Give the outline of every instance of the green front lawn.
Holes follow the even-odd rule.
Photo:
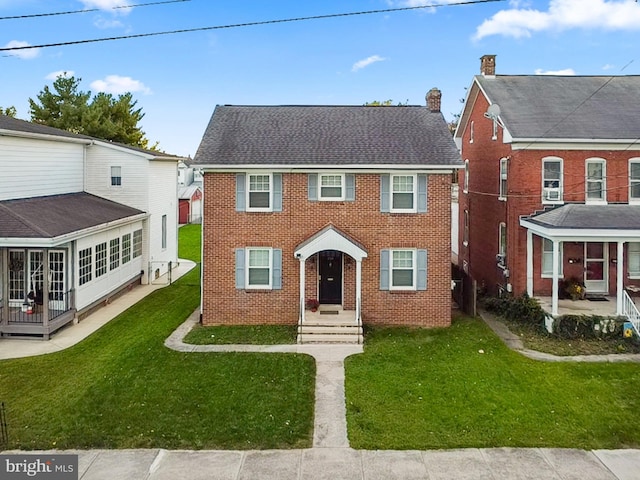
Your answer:
[[[312,445],[315,364],[310,356],[290,354],[219,353],[203,354],[174,352],[163,346],[165,338],[199,306],[199,270],[195,269],[172,285],[154,292],[94,334],[74,347],[55,354],[0,362],[0,400],[6,403],[10,449],[88,448],[180,448],[199,449],[298,448]],[[180,257],[199,260],[200,226],[187,226],[180,229]]]
[[[346,359],[347,420],[351,447],[368,449],[433,449],[475,447],[569,447],[586,449],[640,447],[640,364],[545,363],[528,359],[508,349],[481,320],[458,317],[450,329],[416,330],[393,328],[375,328],[365,336],[365,353]]]
[[[200,325],[196,325],[184,338],[185,343],[202,345],[215,344],[247,344],[266,345],[295,344],[297,337],[297,325],[290,326],[268,325],[248,325],[218,326],[204,327]]]

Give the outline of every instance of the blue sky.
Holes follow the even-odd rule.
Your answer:
[[[146,115],[141,124],[149,139],[169,153],[193,156],[216,104],[300,104],[359,105],[376,99],[423,105],[426,92],[434,86],[443,91],[442,110],[448,121],[462,109],[460,101],[475,74],[479,73],[480,55],[497,54],[497,74],[640,75],[640,4],[633,0],[514,0],[471,5],[454,5],[461,0],[305,0],[193,0],[153,6],[113,9],[153,0],[0,0],[0,17],[88,9],[93,11],[69,15],[0,20],[0,48],[43,44],[270,20],[422,5],[441,5],[436,8],[197,32],[0,53],[0,107],[16,106],[19,118],[29,119],[28,98],[33,98],[63,70],[82,78],[81,89],[119,94],[130,90]]]

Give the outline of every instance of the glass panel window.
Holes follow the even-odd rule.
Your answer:
[[[498,253],[504,256],[506,256],[506,252],[507,248],[506,246],[507,242],[507,228],[505,223],[500,223],[499,226],[499,251]]]
[[[161,229],[162,227],[161,234],[162,234],[161,241],[161,248],[166,250],[167,246],[167,215],[163,215],[161,219]]]
[[[393,250],[391,253],[391,284],[390,288],[395,289],[415,289],[415,259],[414,257],[415,251],[411,250]]]
[[[142,229],[140,229],[133,232],[133,258],[136,258],[142,255]]]
[[[29,291],[38,298],[41,298],[44,290],[43,284],[44,274],[44,267],[43,263],[44,259],[44,255],[43,251],[29,251],[28,285]]]
[[[554,202],[561,202],[563,198],[562,189],[562,161],[559,159],[545,159],[543,162],[543,202],[549,203]]]
[[[463,192],[467,193],[469,189],[469,159],[465,160],[464,169],[464,177]]]
[[[628,272],[630,277],[640,277],[640,242],[630,242],[628,245]]]
[[[415,212],[415,198],[416,180],[414,175],[392,175],[392,203],[391,212]]]
[[[268,211],[271,207],[271,176],[267,174],[265,175],[249,175],[248,202],[248,210]]]
[[[320,191],[320,200],[344,200],[344,175],[323,175],[319,175]]]
[[[542,276],[547,277],[552,276],[553,272],[553,243],[550,239],[543,238],[542,272]],[[561,243],[559,244],[558,267],[559,276],[563,276],[563,244]]]
[[[122,184],[121,167],[119,166],[111,166],[110,171],[111,169],[111,185],[114,186],[121,186]]]
[[[586,201],[602,201],[606,200],[605,193],[605,164],[604,160],[598,160],[587,160],[586,167]]]
[[[120,237],[110,240],[110,270],[113,270],[119,267],[120,261]]]
[[[468,210],[464,210],[463,215],[463,245],[468,245],[469,241],[469,214]]]
[[[247,288],[270,288],[271,284],[271,249],[248,249],[248,253],[247,257],[248,261],[247,266]]]
[[[85,249],[84,249],[79,252],[79,285],[84,285],[92,280],[92,248],[90,247]]]
[[[632,160],[629,164],[629,197],[630,201],[640,201],[640,160]]]
[[[500,176],[499,195],[499,199],[506,200],[507,194],[507,182],[508,162],[506,158],[502,158],[500,161]]]
[[[96,245],[95,249],[96,255],[96,278],[104,275],[107,271],[107,243],[106,242]]]
[[[18,300],[21,302],[26,298],[25,285],[25,252],[21,251],[9,250],[9,300]]]
[[[131,235],[130,233],[122,236],[122,263],[123,265],[127,263],[131,260]]]
[[[65,252],[58,250],[49,252],[49,276],[50,280],[49,287],[49,296],[51,300],[63,300],[65,293]]]

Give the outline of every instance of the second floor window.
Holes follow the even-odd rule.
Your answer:
[[[500,161],[500,173],[499,196],[499,200],[506,200],[507,194],[507,182],[508,162],[507,158],[502,158]]]
[[[469,189],[469,160],[467,159],[464,164],[463,191],[465,193],[467,193]]]
[[[602,159],[589,159],[586,163],[586,201],[591,202],[606,201],[605,172],[605,161]]]
[[[392,191],[391,212],[415,212],[416,210],[415,198],[416,188],[416,178],[412,175],[392,175],[391,179]]]
[[[110,167],[111,175],[111,186],[121,186],[122,184],[122,180],[121,167],[119,166],[112,166]]]
[[[543,170],[542,174],[543,180],[543,188],[542,197],[543,203],[551,203],[562,202],[563,198],[562,187],[563,187],[562,176],[562,159],[543,159]]]
[[[469,242],[469,214],[468,210],[464,210],[463,215],[463,246],[467,246]]]
[[[640,203],[640,159],[634,159],[629,162],[629,201],[631,202]]]
[[[319,174],[319,189],[320,193],[319,198],[321,200],[344,200],[344,175],[336,174]]]
[[[248,190],[248,210],[265,211],[270,210],[271,204],[271,177],[267,174],[262,175],[249,175]]]

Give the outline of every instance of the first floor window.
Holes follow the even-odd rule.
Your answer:
[[[507,228],[505,223],[499,223],[499,241],[498,254],[502,255],[503,259],[506,259],[507,245]]]
[[[133,232],[133,258],[136,258],[142,255],[142,229],[140,229]]]
[[[103,241],[103,243],[96,245],[95,249],[96,253],[96,278],[97,278],[107,273],[107,243]]]
[[[468,210],[464,210],[463,215],[463,246],[467,246],[469,242],[469,214]]]
[[[113,270],[119,267],[120,261],[120,237],[110,240],[110,270]]]
[[[256,175],[249,174],[248,203],[248,210],[265,211],[269,211],[271,207],[271,178],[270,174]]]
[[[552,276],[553,272],[553,242],[547,238],[543,238],[542,272],[542,277],[548,277]],[[563,262],[562,258],[563,244],[561,243],[559,244],[558,267],[558,272],[561,277],[563,274]]]
[[[123,265],[127,263],[131,260],[131,234],[129,233],[122,236],[122,263]]]
[[[161,219],[161,229],[162,227],[161,233],[162,237],[161,238],[161,248],[166,250],[167,246],[167,215],[163,215]]]
[[[392,186],[391,192],[392,196],[391,212],[414,212],[416,209],[415,203],[416,181],[415,176],[411,175],[392,175]]]
[[[415,250],[391,250],[391,289],[415,289]]]
[[[630,277],[640,278],[640,242],[630,242],[628,245],[628,272]]]
[[[90,247],[79,251],[79,285],[83,285],[91,281],[92,277],[92,248]]]
[[[270,288],[271,284],[271,249],[257,249],[249,248],[247,254],[247,288]]]
[[[114,186],[121,186],[122,184],[121,166],[111,166],[111,185]]]

